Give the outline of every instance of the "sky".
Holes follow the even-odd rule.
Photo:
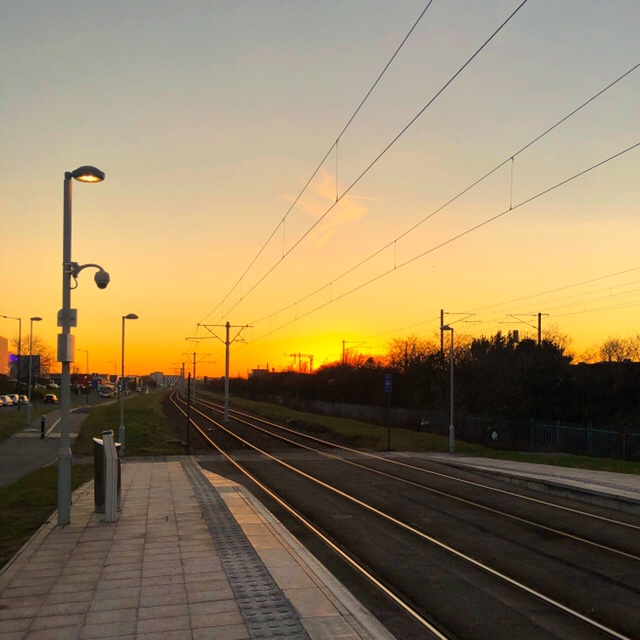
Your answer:
[[[106,291],[93,285],[93,268],[84,269],[72,294],[72,307],[78,310],[76,369],[102,373],[120,373],[123,315],[139,315],[126,323],[126,373],[136,375],[196,368],[197,377],[224,375],[226,323],[230,323],[230,374],[245,376],[250,369],[318,365],[341,359],[343,349],[369,354],[385,353],[390,341],[411,336],[439,340],[440,312],[458,334],[473,337],[518,329],[521,336],[537,336],[538,313],[544,328],[568,337],[575,356],[611,337],[629,338],[640,332],[640,73],[640,4],[635,0],[445,0],[179,0],[151,1],[4,0],[0,5],[0,216],[4,232],[0,260],[0,315],[22,318],[23,335],[29,332],[29,317],[40,316],[33,333],[56,348],[56,314],[62,305],[62,197],[64,173],[91,164],[107,174],[100,184],[73,183],[73,261],[100,264],[112,277]],[[16,338],[18,322],[0,317],[0,337]]]

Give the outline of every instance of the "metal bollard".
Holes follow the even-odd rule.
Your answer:
[[[45,424],[46,420],[44,414],[42,417],[41,415],[40,428],[40,438],[43,439],[45,438]]]

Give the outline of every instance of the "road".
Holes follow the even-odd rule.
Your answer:
[[[61,412],[57,409],[45,415],[45,439],[41,438],[40,418],[34,419],[31,425],[0,442],[0,488],[9,486],[24,476],[42,467],[57,462],[60,438],[59,423]],[[88,413],[89,407],[82,405],[72,409],[70,421],[70,432],[71,442],[75,440],[82,424]],[[22,408],[25,414],[25,422],[27,418],[26,408]]]

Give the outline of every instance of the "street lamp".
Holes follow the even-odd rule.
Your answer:
[[[449,437],[449,452],[453,454],[455,450],[454,441],[454,328],[448,325],[441,326],[441,331],[451,331],[450,350],[450,414]]]
[[[120,446],[120,456],[124,458],[125,448],[125,437],[124,414],[124,397],[126,388],[125,381],[125,320],[138,320],[138,315],[131,313],[124,316],[122,316],[122,338],[121,361],[121,378],[120,401],[120,423],[118,435]]]
[[[35,321],[42,321],[42,317],[31,317],[30,320],[29,348],[29,362],[28,385],[28,425],[31,425],[32,393],[32,345],[33,323]]]
[[[114,369],[113,380],[115,386],[117,379],[117,373],[116,369],[117,363],[114,361],[108,361],[108,364],[112,364],[114,365]]]
[[[99,269],[94,277],[97,287],[104,290],[109,282],[109,274],[98,265],[92,264],[82,265],[72,262],[71,256],[72,238],[72,179],[87,183],[100,182],[106,178],[104,172],[92,166],[82,166],[72,172],[65,172],[63,187],[63,256],[62,307],[58,316],[58,324],[62,332],[58,335],[57,354],[57,361],[61,363],[61,380],[60,399],[61,403],[60,426],[60,445],[58,453],[58,490],[57,495],[58,517],[58,525],[70,524],[71,506],[71,472],[72,454],[70,448],[70,367],[74,360],[74,338],[71,334],[71,328],[77,325],[77,311],[71,308],[71,280],[77,281],[78,274],[85,268],[90,266]]]
[[[16,374],[17,384],[17,393],[20,394],[20,380],[21,358],[21,338],[22,334],[21,329],[21,318],[15,317],[11,317],[6,315],[2,315],[3,318],[8,319],[13,319],[18,321],[19,325],[18,350],[17,375]],[[18,411],[22,407],[18,401]]]

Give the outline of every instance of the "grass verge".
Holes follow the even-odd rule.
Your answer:
[[[178,455],[185,453],[185,447],[177,443],[177,436],[162,409],[164,394],[156,393],[146,395],[132,396],[126,399],[124,405],[124,413],[126,456]],[[112,429],[117,442],[120,419],[120,407],[118,403],[110,403],[105,405],[91,409],[73,446],[74,456],[93,456],[93,437],[100,438],[103,431]]]
[[[48,466],[31,473],[7,488],[0,488],[0,567],[4,566],[23,545],[54,513],[57,507],[57,466]],[[73,465],[72,470],[72,491],[89,480],[93,478],[93,465]]]

